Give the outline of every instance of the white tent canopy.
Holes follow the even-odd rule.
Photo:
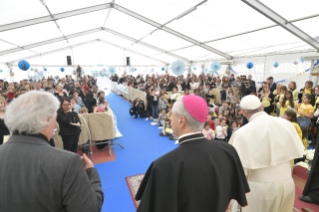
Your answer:
[[[319,0],[305,0],[301,3],[297,0],[225,0],[221,1],[179,0],[115,0],[111,1],[103,0],[27,0],[0,0],[0,68],[4,74],[8,69],[8,64],[13,66],[13,70],[18,70],[17,63],[24,58],[34,67],[46,67],[52,72],[62,67],[73,69],[66,64],[66,56],[71,56],[73,65],[79,64],[89,71],[98,65],[118,67],[126,67],[126,57],[130,57],[131,65],[139,71],[144,71],[148,69],[166,67],[176,60],[182,60],[189,67],[197,67],[195,72],[201,73],[203,63],[207,69],[212,61],[221,61],[225,64],[232,64],[237,73],[252,73],[258,81],[263,80],[265,75],[295,74],[301,72],[310,67],[310,61],[290,67],[294,60],[306,56],[317,56],[319,49],[319,23]],[[244,67],[248,60],[256,64],[253,69],[249,70]],[[271,64],[277,60],[281,65],[273,73]]]

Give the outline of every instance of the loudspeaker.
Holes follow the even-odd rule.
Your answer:
[[[130,57],[126,57],[126,65],[129,66],[130,66]]]
[[[72,65],[72,63],[71,56],[67,56],[67,65]]]

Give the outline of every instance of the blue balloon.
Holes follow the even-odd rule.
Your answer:
[[[116,73],[116,69],[113,67],[109,67],[108,72],[111,74],[115,74]]]
[[[135,67],[134,71],[138,70],[136,69]]]
[[[173,62],[173,63],[171,67],[171,69],[175,75],[179,76],[183,74],[185,70],[185,64],[181,61],[180,60]]]
[[[279,63],[277,61],[272,65],[276,68],[279,67]]]
[[[33,71],[33,68],[29,69],[32,71]]]
[[[47,68],[44,68],[44,71],[47,71]]]
[[[89,72],[94,73],[94,71],[92,70]]]
[[[215,72],[220,70],[221,69],[221,65],[220,62],[215,61],[215,63],[214,61],[211,65],[212,70],[215,71]]]
[[[253,68],[254,64],[252,62],[248,62],[250,63],[246,63],[248,64],[246,65],[248,69],[249,69]]]
[[[161,70],[164,71],[165,71],[165,68],[163,66]]]
[[[21,60],[20,62],[19,60],[18,66],[21,70],[26,71],[30,68],[30,64],[26,61],[25,60]]]
[[[193,70],[196,70],[196,67],[194,67]]]
[[[305,60],[305,59],[303,56],[301,60],[302,62],[302,64]]]
[[[62,67],[61,69],[60,67],[60,71],[63,72],[66,70]]]

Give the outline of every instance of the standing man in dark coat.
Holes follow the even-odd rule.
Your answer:
[[[271,93],[275,92],[273,91],[276,90],[277,85],[274,81],[273,76],[272,78],[271,76],[267,78],[267,82],[269,85],[269,86]]]
[[[100,212],[103,204],[104,198],[101,182],[98,172],[94,167],[92,161],[84,154],[81,158],[78,154],[55,148],[50,146],[49,141],[54,135],[57,112],[60,103],[51,93],[45,92],[30,91],[16,99],[9,106],[5,116],[5,123],[13,134],[7,143],[0,146],[0,190],[1,194],[0,203],[0,212],[38,212],[42,211],[53,212]]]
[[[250,75],[249,74],[248,79],[251,80],[251,85],[255,87],[256,87],[256,84],[254,80],[252,80],[252,75]]]
[[[205,100],[198,96],[192,95],[187,95],[177,100],[174,104],[171,116],[171,124],[173,132],[178,137],[179,147],[156,160],[151,164],[142,182],[135,198],[141,201],[137,212],[209,212],[225,212],[231,199],[235,199],[243,206],[247,205],[245,194],[249,189],[247,181],[239,158],[235,149],[225,142],[214,140],[206,140],[201,131],[208,115],[208,109]]]
[[[77,74],[77,76],[81,77],[79,78],[82,79],[82,67],[81,69],[80,65],[78,65],[76,70]]]
[[[93,86],[90,91],[89,89],[88,92],[86,94],[86,105],[90,114],[91,113],[93,112],[93,105],[94,107],[97,103],[97,99],[96,101],[97,96],[97,92],[98,90],[97,86]]]

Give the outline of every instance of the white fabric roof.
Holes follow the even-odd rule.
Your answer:
[[[0,63],[10,63],[15,64],[22,59],[29,61],[31,65],[54,66],[66,66],[66,56],[72,56],[74,65],[81,64],[94,66],[101,64],[108,66],[126,66],[125,57],[130,57],[132,66],[155,66],[164,67],[177,60],[182,60],[188,64],[193,64],[217,60],[232,60],[266,54],[274,55],[285,52],[317,52],[319,48],[319,16],[318,12],[319,0],[305,0],[301,3],[297,0],[236,0],[210,1],[190,0],[110,0],[0,0]],[[181,18],[175,19],[187,11],[192,11]],[[282,26],[279,22],[283,20],[287,22]]]

